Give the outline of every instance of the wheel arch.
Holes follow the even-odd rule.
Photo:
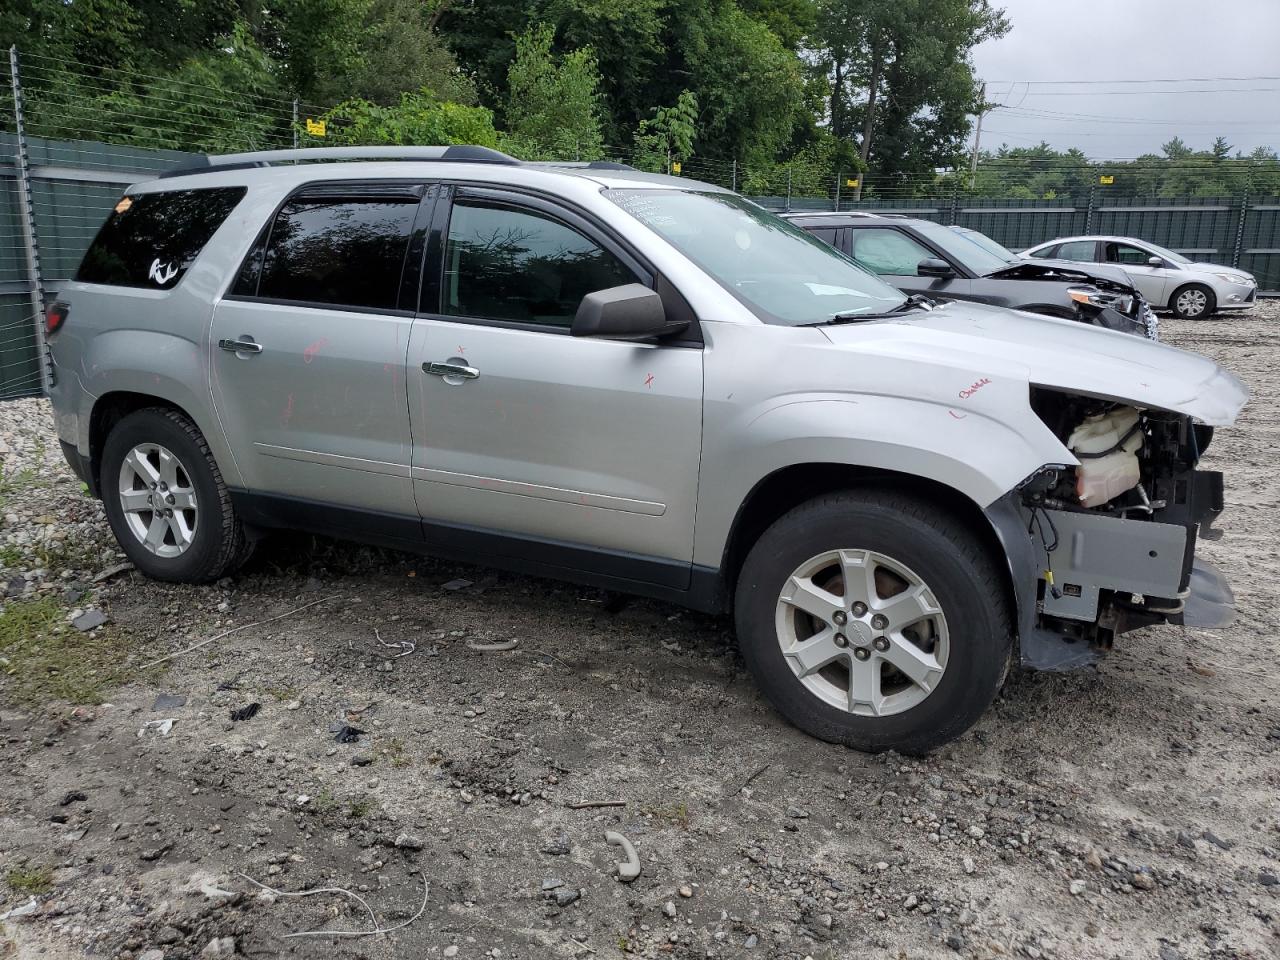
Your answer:
[[[844,490],[890,489],[910,494],[940,507],[959,520],[978,537],[997,562],[1010,610],[1016,610],[1018,605],[1007,555],[999,535],[981,506],[960,491],[937,480],[892,470],[832,462],[793,463],[776,470],[758,481],[737,509],[724,550],[720,573],[725,608],[731,610],[737,581],[747,554],[764,530],[791,509],[818,496]]]
[[[1020,311],[1062,319],[1075,320],[1075,311],[1064,306],[1045,303],[1032,303],[1013,308]]]
[[[113,427],[127,416],[139,410],[150,408],[159,408],[175,410],[190,419],[202,433],[214,449],[211,441],[218,439],[187,407],[164,396],[131,390],[119,389],[105,393],[94,400],[88,417],[89,485],[93,496],[101,496],[101,477],[102,455],[106,440]],[[216,457],[225,475],[224,458]]]
[[[1206,291],[1210,304],[1216,307],[1218,300],[1218,294],[1212,284],[1203,280],[1192,278],[1177,284],[1172,288],[1166,300],[1165,309],[1174,310],[1178,296],[1186,290],[1193,287],[1198,287]],[[1207,310],[1205,315],[1210,315],[1211,311]]]

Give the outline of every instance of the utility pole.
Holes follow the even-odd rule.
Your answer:
[[[987,109],[986,98],[987,85],[985,81],[981,84],[979,111],[977,117],[969,174],[969,188],[973,188],[975,181],[979,153],[983,118]]]

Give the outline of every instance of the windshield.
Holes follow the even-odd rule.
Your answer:
[[[980,276],[989,274],[1007,267],[1009,262],[985,248],[953,231],[948,227],[928,221],[917,221],[912,224],[913,229],[935,245],[939,247],[969,270]]]
[[[1172,262],[1184,264],[1193,262],[1190,258],[1163,247],[1144,241],[1145,245],[1153,252]]]
[[[687,256],[766,323],[792,326],[826,321],[833,318],[885,313],[903,304],[907,297],[826,243],[735,194],[653,189],[608,189],[604,195]]]
[[[1012,264],[1020,262],[1021,258],[993,239],[979,232],[966,228],[952,226],[950,229],[958,236],[976,245],[980,248],[1001,259],[1007,264]]]

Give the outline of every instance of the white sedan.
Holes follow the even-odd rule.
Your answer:
[[[1255,303],[1257,291],[1257,280],[1247,272],[1218,264],[1195,262],[1180,254],[1149,242],[1132,238],[1111,236],[1081,236],[1057,239],[1025,250],[1021,256],[1038,259],[1059,259],[1081,262],[1115,264],[1123,268],[1154,309],[1169,309],[1182,319],[1202,319],[1220,311],[1247,309]]]

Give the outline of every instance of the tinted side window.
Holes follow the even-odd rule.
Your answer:
[[[615,256],[575,230],[542,214],[527,210],[463,199],[453,203],[445,257],[442,311],[444,315],[525,322],[569,328],[583,297],[588,293],[638,281],[636,275]]]
[[[1056,244],[1052,244],[1029,253],[1032,258],[1050,259],[1058,258],[1058,250],[1060,245]]]
[[[836,230],[833,228],[806,228],[811,234],[829,245],[836,246]]]
[[[257,293],[262,298],[309,302],[357,308],[394,309],[397,305],[404,258],[418,203],[416,197],[354,198],[321,196],[296,198],[286,203],[274,220],[262,260]]]
[[[1096,245],[1094,241],[1074,241],[1061,244],[1057,249],[1057,258],[1081,262],[1093,262],[1095,259]]]
[[[854,258],[867,268],[880,275],[916,276],[918,263],[924,259],[936,257],[933,253],[906,235],[895,229],[859,229],[854,231]]]
[[[76,280],[92,283],[170,289],[177,285],[211,237],[246,193],[245,187],[221,187],[124,196],[118,203],[88,250],[76,276]]]

